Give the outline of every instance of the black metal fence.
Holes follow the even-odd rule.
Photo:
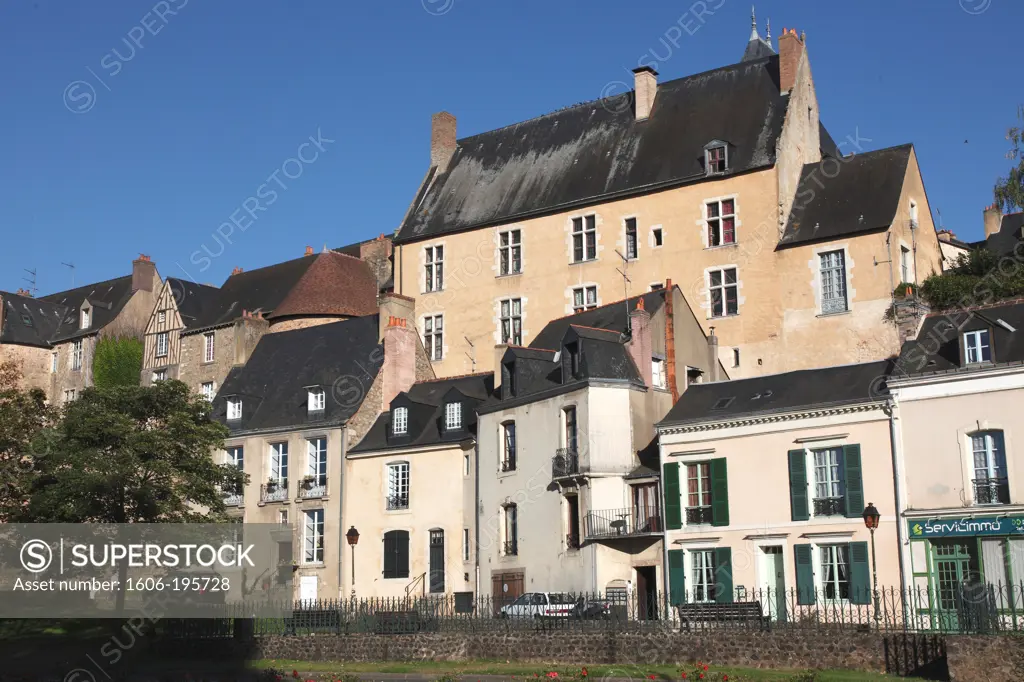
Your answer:
[[[985,633],[1024,632],[1024,582],[1012,585],[975,584],[945,590],[884,588],[872,593],[790,590],[735,590],[730,601],[702,601],[697,596],[717,597],[713,590],[672,594],[622,592],[602,594],[528,593],[512,599],[462,593],[396,598],[373,598],[295,602],[291,618],[248,618],[240,606],[222,606],[223,618],[163,621],[161,628],[167,635],[197,637],[225,637],[234,635],[241,622],[252,635],[324,633],[408,634],[413,633],[530,629],[535,630],[586,629],[637,630],[648,628],[691,630],[742,628],[761,630],[796,629],[845,629],[911,633]]]

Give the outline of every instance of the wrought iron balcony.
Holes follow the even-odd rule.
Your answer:
[[[653,509],[625,508],[621,509],[599,510],[588,512],[584,520],[584,533],[586,538],[612,538],[660,533],[663,527],[661,521],[660,511]]]
[[[516,556],[518,553],[518,545],[516,540],[508,540],[503,543],[503,556]]]
[[[713,516],[712,507],[708,506],[701,506],[699,507],[687,507],[685,511],[686,515],[686,521],[687,525],[711,524],[713,521]]]
[[[283,501],[287,499],[288,495],[288,478],[283,478],[276,480],[271,480],[261,486],[261,501],[266,502]]]
[[[225,492],[223,498],[225,506],[232,507],[242,506],[244,502],[244,498],[243,493]]]
[[[817,498],[813,500],[813,506],[814,516],[845,516],[845,501],[843,497],[830,497],[828,498]]]
[[[580,473],[579,464],[579,457],[575,448],[560,448],[556,450],[556,454],[552,459],[552,477],[555,478],[569,477]]]
[[[1008,504],[1010,500],[1009,491],[1008,478],[981,478],[973,480],[974,492],[974,500],[976,504]]]
[[[387,496],[386,500],[386,506],[387,510],[399,510],[408,509],[409,503],[408,493],[404,494]]]
[[[301,483],[299,490],[299,497],[305,499],[321,498],[327,496],[327,475],[315,476],[304,478]]]

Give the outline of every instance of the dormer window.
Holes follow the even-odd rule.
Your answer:
[[[964,357],[966,364],[977,364],[991,361],[990,331],[986,329],[966,332],[963,336]]]
[[[445,427],[447,431],[456,430],[462,428],[462,406],[460,402],[450,402],[445,405]]]
[[[566,380],[578,378],[580,373],[580,357],[579,346],[577,342],[572,342],[565,345],[565,351],[567,355],[569,375]]]
[[[393,435],[403,435],[407,433],[408,429],[408,408],[404,407],[398,407],[393,410],[392,417],[392,431]]]
[[[322,412],[325,408],[325,391],[320,387],[308,389],[307,398],[308,412]]]
[[[728,169],[728,153],[726,144],[719,141],[714,141],[705,146],[705,170],[708,175],[723,173]]]
[[[227,420],[239,420],[242,416],[242,400],[238,397],[232,397],[227,399],[226,403],[227,405]]]
[[[81,316],[80,325],[81,329],[85,329],[89,328],[91,321],[91,309],[87,308],[83,308],[81,311]]]

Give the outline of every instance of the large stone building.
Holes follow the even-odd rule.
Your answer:
[[[916,154],[910,145],[868,152],[858,130],[844,131],[837,144],[823,127],[804,38],[789,30],[779,40],[778,55],[756,33],[741,63],[663,83],[650,68],[637,68],[631,96],[586,102],[500,129],[457,139],[455,117],[443,111],[432,118],[431,165],[395,237],[395,291],[417,297],[421,334],[445,329],[444,343],[429,350],[439,376],[493,368],[495,344],[529,344],[547,321],[577,310],[640,293],[669,278],[678,282],[705,331],[715,325],[722,361],[735,377],[878,359],[898,353],[900,340],[895,325],[884,320],[901,279],[914,283],[941,269],[941,255]]]
[[[134,262],[130,275],[36,298],[23,291],[13,294],[0,291],[0,362],[13,361],[20,365],[25,385],[43,389],[52,403],[60,404],[72,400],[85,388],[93,384],[93,357],[97,341],[103,336],[141,337],[162,285],[156,266],[148,256],[141,255]]]

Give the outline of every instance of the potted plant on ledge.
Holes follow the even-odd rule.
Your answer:
[[[301,484],[303,489],[307,491],[311,490],[315,485],[316,481],[316,477],[312,475],[307,475],[302,479]]]

